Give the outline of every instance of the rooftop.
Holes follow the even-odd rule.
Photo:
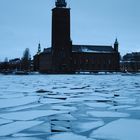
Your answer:
[[[72,48],[72,52],[89,52],[93,53],[91,52],[95,53],[93,52],[102,53],[111,53],[115,50],[111,47],[113,46],[96,45],[73,45]]]

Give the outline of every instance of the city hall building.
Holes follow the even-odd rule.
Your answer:
[[[43,73],[52,73],[57,74],[66,73],[87,72],[115,72],[119,71],[120,67],[120,55],[118,51],[118,42],[116,38],[114,45],[115,46],[101,45],[77,45],[73,44],[71,39],[70,32],[70,8],[67,8],[67,3],[63,0],[57,0],[55,3],[55,8],[52,9],[52,37],[51,48],[45,48],[42,53],[41,51],[41,47],[39,43],[37,54],[34,57],[34,70]]]

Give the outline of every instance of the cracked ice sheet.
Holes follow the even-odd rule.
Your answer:
[[[67,102],[65,100],[57,99],[46,98],[42,98],[41,101],[41,103],[45,104],[49,104],[62,103]]]
[[[136,106],[138,107],[134,107],[127,109],[131,111],[140,110],[140,106]]]
[[[53,116],[50,118],[52,119],[61,121],[59,120],[75,120],[77,119],[70,114],[58,114]]]
[[[110,99],[102,97],[96,96],[92,95],[94,96],[90,96],[82,97],[84,96],[80,97],[77,97],[73,98],[75,97],[69,98],[65,101],[67,102],[76,102],[89,101],[102,101],[106,102],[110,101]]]
[[[92,103],[88,102],[90,103],[83,103],[86,105],[90,107],[105,108],[108,107],[112,106],[111,105],[104,103]]]
[[[75,94],[84,93],[92,93],[93,91],[94,90],[86,89],[82,89],[74,90],[68,89],[68,87],[64,89],[59,90],[61,89],[57,88],[59,89],[53,89],[53,92],[58,93],[56,92],[61,93],[65,93],[67,95],[68,94],[72,94],[77,93]]]
[[[66,98],[67,100],[68,96],[62,95],[46,95],[45,98],[57,99]]]
[[[49,137],[48,140],[94,140],[96,139],[86,138],[88,137],[78,135],[70,132],[65,132],[67,133],[56,134],[52,136]]]
[[[61,132],[67,132],[72,131],[70,129],[62,126],[58,126],[54,125],[52,126],[52,130],[55,130]]]
[[[119,106],[115,106],[109,107],[109,110],[122,109],[127,109],[133,106],[127,105],[117,105]]]
[[[118,112],[108,111],[88,111],[87,114],[92,116],[95,117],[129,117],[129,114],[125,113]]]
[[[9,123],[13,122],[11,120],[1,119],[0,120],[0,125],[8,123]]]
[[[91,129],[95,129],[96,128],[104,125],[104,122],[102,121],[90,121],[88,122],[76,122],[72,124],[72,127],[75,132],[79,133],[91,130]]]
[[[31,120],[41,117],[53,115],[64,113],[67,113],[67,111],[61,111],[47,110],[30,110],[32,111],[27,111],[15,112],[11,113],[1,114],[0,117],[3,118],[13,120],[23,120],[23,121],[27,120]]]
[[[62,105],[55,105],[50,107],[53,109],[58,110],[63,110],[72,111],[76,111],[78,109],[75,107],[68,106]]]
[[[29,97],[18,98],[10,99],[1,99],[0,104],[0,108],[2,108],[13,107],[27,104],[35,102],[37,102],[38,98],[39,97],[31,96]]]
[[[114,121],[96,130],[91,133],[90,137],[95,138],[102,139],[106,139],[110,140],[108,139],[119,140],[140,140],[140,132],[139,134],[140,126],[140,120],[132,119],[120,119],[115,121]]]
[[[43,140],[43,139],[32,137],[21,137],[13,138],[9,137],[11,138],[1,138],[1,140]]]
[[[44,133],[50,133],[51,131],[51,124],[49,122],[45,122],[45,123],[35,126],[29,129],[30,132],[31,130],[34,134],[39,132]]]
[[[136,104],[136,99],[132,98],[128,97],[130,98],[126,97],[119,97],[114,100],[114,101],[120,104],[128,104],[126,105]]]
[[[39,104],[34,104],[22,106],[11,108],[7,111],[17,111],[27,109],[31,108],[29,109],[34,108],[41,106],[43,104],[41,104],[37,103]]]
[[[16,137],[29,137],[33,136],[33,137],[37,136],[44,135],[44,133],[29,133],[31,134],[25,133],[18,133],[11,136]]]
[[[32,127],[36,125],[38,125],[44,122],[40,121],[19,121],[17,122],[16,122],[4,125],[0,126],[0,136],[5,136],[17,133],[18,132],[19,132]]]
[[[7,99],[12,98],[19,98],[24,97],[24,94],[22,93],[18,94],[20,93],[16,94],[15,93],[13,94],[4,94],[0,95],[0,98],[2,99],[6,99],[9,98]],[[4,93],[6,92],[4,91],[3,91]]]

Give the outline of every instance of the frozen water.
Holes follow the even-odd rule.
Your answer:
[[[40,102],[44,104],[50,104],[54,103],[52,104],[57,103],[62,103],[66,101],[59,99],[44,98],[42,98]]]
[[[118,106],[113,106],[108,109],[112,110],[125,109],[127,109],[133,106],[127,105],[120,105]]]
[[[67,139],[74,140],[82,139],[84,140],[103,139],[110,140],[108,139],[127,140],[132,139],[139,140],[140,136],[139,132],[140,120],[140,75],[127,75],[123,76],[119,74],[111,74],[101,75],[98,74],[94,75],[35,75],[21,76],[9,75],[5,76],[0,74],[0,140],[42,140],[46,139],[51,140]]]
[[[95,117],[127,117],[130,115],[126,113],[115,112],[111,111],[113,112],[109,111],[88,111],[87,114],[92,116]]]
[[[1,140],[42,140],[44,139],[33,137],[19,137],[15,138],[11,137],[12,138],[1,138]]]
[[[85,103],[86,105],[94,108],[94,107],[97,108],[104,108],[112,106],[111,105],[104,103]]]
[[[91,130],[92,129],[94,129],[103,125],[104,125],[104,122],[102,121],[90,121],[88,122],[77,122],[73,123],[73,128],[75,132],[79,133]]]
[[[7,119],[11,120],[9,119],[14,120],[32,120],[40,117],[53,115],[61,113],[65,113],[67,111],[61,111],[47,110],[48,111],[44,110],[32,110],[28,111],[16,112],[11,113],[1,114],[0,117],[3,118]]]
[[[29,109],[34,108],[41,106],[43,104],[30,104],[32,105],[28,105],[16,107],[10,109],[7,111],[18,111],[27,109],[31,108]]]
[[[94,130],[90,136],[93,138],[104,139],[109,139],[126,140],[140,140],[140,132],[139,134],[140,126],[140,120],[128,119],[120,119],[115,121],[114,121],[106,125],[101,128],[100,128],[95,131]]]
[[[83,136],[77,135],[73,133],[63,133],[59,134],[56,134],[50,137],[48,140],[93,140],[95,139],[88,138]]]
[[[1,119],[0,120],[0,125],[12,122],[11,120]]]
[[[35,97],[31,96],[31,98],[29,95],[28,97],[24,97],[11,99],[1,99],[0,104],[0,108],[5,108],[18,106],[28,104],[30,103],[37,102],[38,98],[38,97],[33,96]]]
[[[36,133],[38,132],[49,133],[51,132],[51,124],[49,122],[45,122],[47,123],[44,123],[40,125],[33,127],[28,130],[32,130],[31,131]],[[27,134],[26,133],[26,135],[27,135]]]
[[[126,97],[124,98],[118,98],[113,101],[117,101],[115,102],[122,104],[127,104],[127,105],[131,104],[129,105],[134,104],[136,103],[136,99]]]
[[[136,110],[140,110],[140,106],[135,107],[129,108],[127,109],[129,110],[133,110],[131,111]]]
[[[52,128],[52,132],[66,132],[70,131],[70,129],[62,126],[53,125]]]
[[[62,105],[55,105],[51,107],[52,109],[59,110],[63,110],[72,111],[76,111],[78,109],[75,107],[68,106]]]
[[[72,120],[76,120],[76,118],[75,118],[70,114],[56,114],[58,115],[52,116],[52,119],[59,120],[70,120],[68,121]]]
[[[0,126],[0,136],[5,136],[13,134],[21,131],[34,126],[43,123],[40,121],[21,121],[19,122],[15,122],[8,124]]]
[[[26,133],[18,133],[11,136],[16,137],[25,137],[38,136],[45,134],[43,133],[35,133],[37,134],[33,133],[32,134]]]

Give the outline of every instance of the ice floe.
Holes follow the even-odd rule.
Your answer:
[[[125,109],[127,109],[133,106],[127,105],[116,105],[118,106],[114,106],[107,108],[110,110]]]
[[[52,120],[70,120],[68,121],[72,120],[76,120],[76,118],[72,116],[72,115],[68,113],[69,114],[64,114],[60,113],[62,114],[57,114],[51,117]]]
[[[136,104],[136,99],[134,98],[122,97],[118,97],[118,98],[114,100],[116,102],[120,104],[125,104],[130,105],[133,104],[131,105]]]
[[[41,106],[43,104],[41,104],[37,103],[39,104],[34,104],[21,106],[12,108],[11,108],[7,111],[18,111],[28,109],[35,108]]]
[[[105,139],[110,140],[108,139],[117,140],[140,140],[140,132],[139,134],[140,126],[140,120],[132,119],[121,119],[114,121],[96,130],[91,133],[90,137],[100,139]]]
[[[10,137],[6,138],[1,138],[1,140],[42,140],[44,139],[33,137]]]
[[[131,139],[138,140],[140,139],[137,131],[140,129],[139,118],[140,102],[139,95],[140,88],[138,85],[140,82],[139,76],[130,77],[112,74],[108,75],[101,75],[42,75],[16,76],[1,76],[0,85],[0,129],[3,133],[0,132],[1,136],[3,134],[0,138],[2,140],[41,140],[45,139],[50,140],[83,140],[104,139],[108,140],[112,139],[116,140],[129,140]],[[129,138],[125,136],[130,134],[130,138]],[[4,133],[4,129],[8,131]],[[25,123],[22,125],[23,121]],[[106,130],[100,131],[102,129]]]
[[[51,130],[52,128],[52,127],[57,126],[57,127],[61,127],[69,129],[71,128],[71,122],[73,121],[67,120],[51,120],[50,125],[51,123]]]
[[[50,122],[45,122],[45,123],[35,126],[29,129],[31,131],[35,134],[38,132],[49,133],[51,132],[51,126]]]
[[[133,111],[138,110],[139,111],[140,110],[140,106],[135,106],[137,107],[128,108],[128,110],[132,110]]]
[[[62,95],[46,95],[45,98],[49,98],[56,99],[65,100],[69,97],[68,96]]]
[[[93,140],[95,139],[85,137],[85,136],[78,135],[70,132],[68,132],[66,133],[55,134],[55,135],[49,137],[48,140]]]
[[[86,122],[82,121],[83,122],[75,122],[72,124],[72,128],[74,132],[79,133],[91,130],[91,129],[95,129],[96,128],[104,125],[104,122],[102,121],[90,121]]]
[[[44,135],[44,133],[39,133],[35,132],[37,133],[20,133],[14,134],[11,136],[16,137],[29,137],[34,136],[32,137]]]
[[[18,121],[16,122],[15,122],[8,124],[0,126],[0,136],[5,136],[9,135],[14,134],[23,130],[27,129],[36,125],[38,125],[44,122],[40,121]]]
[[[40,101],[41,103],[46,104],[51,104],[60,103],[64,103],[66,101],[64,100],[56,99],[46,98],[42,98]]]
[[[78,108],[69,106],[61,105],[54,105],[50,107],[52,108],[50,109],[59,110],[63,110],[72,111],[76,111],[77,109]]]
[[[10,113],[2,114],[1,113],[0,117],[3,118],[11,120],[25,120],[23,121],[27,120],[31,120],[41,117],[47,116],[54,115],[62,113],[66,113],[68,111],[62,111],[48,110],[32,110],[28,111],[23,111]]]
[[[0,118],[0,125],[9,123],[13,122],[11,120],[3,119]]]
[[[3,99],[8,99],[12,98],[10,99],[15,98],[20,98],[24,97],[24,94],[22,93],[14,94],[16,93],[12,94],[11,95],[10,90],[8,95],[8,93],[0,95],[0,98]]]
[[[5,108],[18,106],[27,104],[35,102],[37,102],[38,98],[39,97],[32,96],[29,96],[20,98],[6,99],[2,99],[0,102],[0,108]]]
[[[92,107],[95,108],[93,107],[98,108],[104,108],[112,106],[110,104],[95,102],[97,103],[91,103],[89,102],[84,104],[90,107]]]
[[[111,111],[113,112],[109,111],[87,111],[87,114],[92,116],[95,117],[129,117],[129,114],[126,113],[116,112]]]
[[[80,97],[75,97],[69,98],[68,97],[67,102],[78,102],[87,101],[91,101],[104,102],[111,102],[111,99],[98,96],[84,96]]]
[[[67,127],[60,126],[52,125],[51,128],[51,132],[67,132],[71,131],[70,128],[69,126],[69,128]]]

